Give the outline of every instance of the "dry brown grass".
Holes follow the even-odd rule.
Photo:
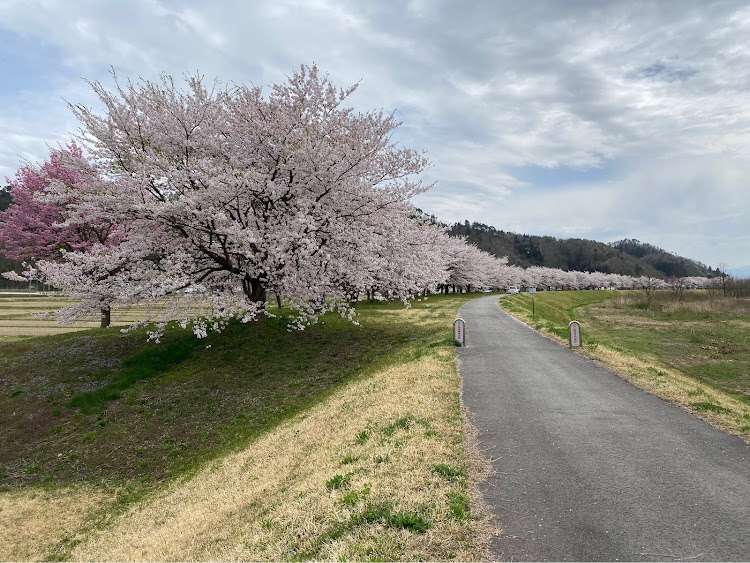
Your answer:
[[[87,487],[78,487],[56,490],[28,490],[0,493],[0,561],[40,561],[48,558],[62,538],[75,539],[80,533],[87,521],[110,497],[99,490]]]
[[[607,324],[621,328],[633,328],[638,330],[646,328],[647,330],[655,332],[665,332],[670,330],[670,323],[667,323],[663,320],[651,318],[643,316],[625,316],[615,310],[598,306],[593,307],[596,313],[596,322]],[[693,328],[697,330],[703,330],[706,324],[704,320],[687,320],[681,319],[677,321],[684,328]],[[725,325],[743,328],[750,327],[750,323],[739,319],[727,319],[722,321]],[[580,322],[588,322],[591,317],[590,313],[584,310],[579,313]],[[673,312],[666,309],[665,307],[664,312],[666,313]]]
[[[721,314],[739,314],[746,315],[750,314],[750,299],[746,298],[738,298],[734,299],[709,299],[702,301],[667,302],[662,305],[662,311],[666,313],[687,312]]]
[[[661,311],[667,313],[685,312],[702,313],[750,315],[750,298],[727,298],[719,294],[700,290],[702,291],[692,291],[685,294],[682,300],[676,300],[670,292],[658,292],[652,295],[652,302],[660,306]],[[637,303],[646,301],[645,293],[641,292],[627,292],[619,295],[615,298],[604,302],[597,306],[601,308],[620,309],[626,309]]]
[[[462,450],[463,431],[453,350],[442,346],[429,355],[407,361],[350,384],[324,402],[264,435],[249,448],[210,465],[192,477],[176,483],[128,511],[110,527],[89,537],[72,552],[75,560],[281,560],[305,558],[328,560],[456,559],[469,561],[484,558],[490,532],[487,518],[458,518],[449,510],[448,493],[465,491],[465,485],[436,473],[430,466],[441,464],[463,468],[470,462]],[[393,511],[424,515],[433,525],[423,534],[378,523],[349,525],[367,506],[389,502]],[[335,476],[349,474],[347,486],[331,490],[325,484]],[[359,491],[360,498],[351,504],[344,503],[344,495]]]
[[[468,495],[471,501],[472,511],[477,515],[481,515],[482,519],[478,528],[474,534],[475,552],[480,556],[472,558],[475,560],[488,561],[496,561],[495,557],[491,550],[491,542],[493,538],[501,535],[502,530],[490,507],[479,490],[479,485],[494,473],[490,458],[484,455],[479,445],[479,432],[474,423],[473,413],[464,407],[462,407],[464,422],[464,437],[463,444],[467,462],[469,491]]]

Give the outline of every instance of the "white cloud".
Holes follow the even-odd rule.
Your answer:
[[[280,0],[247,3],[150,0],[99,2],[92,0],[22,1],[0,3],[0,31],[30,37],[59,54],[50,88],[0,98],[0,175],[15,171],[19,158],[44,159],[47,144],[61,141],[75,126],[61,97],[77,102],[93,103],[80,77],[108,82],[110,64],[121,77],[154,79],[162,70],[176,76],[198,70],[210,78],[264,85],[281,80],[302,63],[316,63],[343,87],[363,79],[351,101],[360,109],[393,108],[405,123],[396,138],[408,145],[428,150],[433,165],[425,179],[439,182],[434,190],[418,199],[419,206],[446,219],[471,219],[529,233],[581,236],[620,232],[664,247],[715,264],[714,253],[729,264],[750,263],[741,216],[750,214],[749,202],[741,187],[750,140],[750,49],[746,40],[750,13],[744,2],[588,2],[449,2],[413,0],[409,3],[326,0],[307,2]],[[513,169],[542,166],[560,169],[561,185],[555,190],[513,177]],[[610,172],[609,179],[596,184],[566,186],[566,171],[594,167]]]

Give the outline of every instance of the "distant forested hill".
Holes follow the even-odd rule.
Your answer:
[[[657,270],[664,273],[665,277],[706,276],[716,275],[720,272],[713,270],[700,262],[673,254],[647,243],[643,243],[635,239],[624,239],[610,244],[610,246],[627,254],[645,261],[650,264]]]
[[[661,278],[693,276],[711,277],[719,273],[699,262],[672,254],[654,246],[632,239],[628,239],[608,244],[585,239],[559,239],[549,236],[538,236],[506,232],[484,224],[466,221],[450,226],[450,234],[466,237],[479,248],[500,257],[507,256],[510,264],[525,267],[533,265],[567,270],[594,271],[634,276],[648,275]]]

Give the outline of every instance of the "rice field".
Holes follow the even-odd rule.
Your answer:
[[[44,318],[45,313],[51,313],[75,303],[73,300],[53,293],[44,293],[0,292],[0,342],[14,341],[33,337],[66,333],[100,327],[100,322],[98,318],[92,318],[80,321],[74,324],[61,324],[51,318]],[[126,327],[143,317],[146,311],[144,307],[133,307],[128,309],[114,308],[112,312],[112,326]]]

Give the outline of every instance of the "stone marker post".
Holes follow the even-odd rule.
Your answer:
[[[453,332],[454,342],[459,346],[465,346],[465,321],[459,317],[454,321],[453,326]]]
[[[569,346],[572,348],[581,346],[581,332],[580,323],[577,321],[571,321],[569,324]]]

